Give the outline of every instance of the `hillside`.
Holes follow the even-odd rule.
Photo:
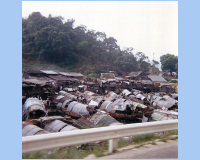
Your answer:
[[[87,75],[92,74],[98,74],[102,72],[115,71],[120,75],[124,75],[132,71],[139,71],[137,70],[148,71],[151,64],[144,60],[149,58],[143,53],[139,52],[134,56],[132,52],[133,48],[132,47],[121,50],[117,44],[117,40],[112,37],[107,37],[105,33],[92,30],[87,30],[87,27],[83,25],[78,26],[74,28],[73,25],[75,21],[74,19],[69,19],[63,23],[63,19],[61,16],[57,17],[52,17],[50,14],[48,18],[43,16],[38,12],[34,12],[26,19],[22,18],[22,65],[23,69],[47,69],[63,71],[73,71],[80,72],[87,76]]]

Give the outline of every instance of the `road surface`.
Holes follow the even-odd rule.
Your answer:
[[[178,140],[170,140],[166,142],[157,142],[156,145],[145,145],[142,147],[136,149],[136,148],[128,150],[118,152],[111,155],[101,157],[98,159],[177,159],[178,157]]]

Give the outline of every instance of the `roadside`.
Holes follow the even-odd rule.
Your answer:
[[[178,157],[178,140],[169,140],[165,142],[156,142],[155,144],[145,145],[139,148],[123,149],[118,150],[117,152],[111,155],[100,157],[97,159],[177,159]],[[86,157],[85,159],[87,159]]]
[[[104,156],[111,156],[120,153],[124,154],[124,152],[128,151],[132,151],[135,149],[141,150],[139,149],[142,148],[146,146],[158,146],[155,144],[160,144],[161,142],[164,144],[170,140],[175,140],[177,143],[178,135],[178,131],[171,131],[169,132],[165,132],[154,134],[145,135],[133,137],[126,137],[122,139],[119,140],[118,145],[118,150],[114,153],[110,155],[108,153],[108,141],[91,143],[82,145],[73,146],[71,147],[59,148],[52,150],[47,151],[43,151],[27,154],[22,155],[23,160],[24,159],[84,159],[82,158],[89,159],[95,159],[99,158],[100,159],[104,159]],[[117,156],[116,158],[113,159],[117,159]]]

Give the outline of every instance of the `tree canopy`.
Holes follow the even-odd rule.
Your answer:
[[[167,69],[170,73],[174,72],[178,72],[178,56],[176,56],[168,53],[160,57],[161,67],[163,71],[167,71]]]
[[[106,33],[93,30],[88,30],[85,25],[81,25],[74,27],[75,19],[69,19],[65,22],[62,16],[53,17],[50,13],[48,17],[42,16],[40,12],[34,12],[26,19],[22,18],[22,58],[26,60],[30,60],[46,62],[56,64],[61,64],[65,66],[78,64],[82,64],[83,62],[87,62],[87,65],[97,65],[102,67],[92,67],[94,68],[98,68],[98,74],[101,70],[105,72],[105,68],[115,70],[115,69],[121,72],[128,72],[135,71],[139,70],[148,71],[149,65],[148,57],[143,53],[139,52],[134,56],[132,52],[134,47],[129,47],[121,50],[117,43],[117,40],[113,37],[107,37]]]

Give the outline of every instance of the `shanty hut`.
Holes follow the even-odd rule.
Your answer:
[[[34,125],[27,122],[22,122],[22,137],[27,136],[37,135],[41,134],[45,134],[50,133],[46,131],[41,128],[38,127]]]
[[[22,108],[23,114],[23,119],[26,120],[24,119],[28,118],[32,119],[42,117],[46,115],[46,112],[45,107],[42,101],[36,98],[28,98],[25,102]]]
[[[68,123],[65,123],[59,120],[55,120],[46,124],[45,125],[44,129],[49,132],[60,132],[67,131],[78,130],[78,128],[72,126],[67,124]]]
[[[169,85],[169,84],[162,76],[158,75],[148,75],[149,80],[151,80],[154,86],[154,90],[157,92],[159,91],[163,92],[160,90],[164,90],[160,87],[163,85]]]
[[[136,84],[136,89],[137,89],[141,90],[145,92],[149,92],[153,91],[153,83],[149,80],[138,80],[137,82],[136,80],[135,86]]]
[[[90,119],[91,122],[96,126],[102,127],[109,126],[121,125],[123,124],[119,122],[115,119],[109,115],[102,111],[100,111],[98,112],[93,115],[92,116]]]
[[[152,95],[151,102],[154,108],[158,109],[167,110],[165,111],[170,110],[174,110],[172,109],[177,108],[177,105],[176,100],[172,100],[171,97],[170,97],[167,95],[162,97],[154,95],[153,97]]]
[[[139,77],[141,77],[143,72],[141,71],[135,71],[137,72],[132,72],[127,75],[129,76],[126,76],[127,79],[136,80],[142,79]]]
[[[56,80],[57,85],[60,86],[64,87],[70,84],[70,79],[63,75],[61,75],[58,73],[54,71],[48,70],[39,70],[42,72],[46,74],[46,76],[54,80],[55,82]]]
[[[58,73],[68,78],[72,78],[81,80],[82,78],[83,80],[83,75],[81,73],[71,72],[60,72]]]
[[[79,118],[83,116],[84,117],[88,117],[90,116],[90,112],[88,110],[88,105],[85,105],[81,103],[74,101],[70,102],[68,105],[66,104],[64,109],[63,110],[64,113],[74,118]]]
[[[116,82],[115,75],[112,73],[101,73],[100,78],[98,79],[99,87],[100,85],[101,89],[105,89],[107,87],[112,90],[116,88]]]
[[[45,73],[44,73],[39,70],[22,70],[23,76],[23,78],[27,78],[26,79],[30,77],[45,77]]]

